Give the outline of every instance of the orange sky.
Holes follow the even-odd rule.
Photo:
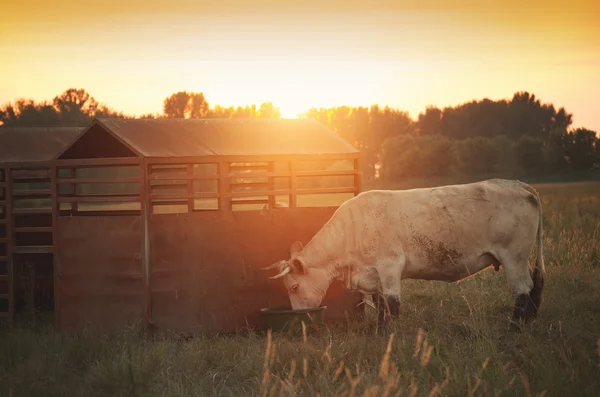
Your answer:
[[[28,1],[4,0],[0,15],[0,104],[21,97],[47,100],[70,87],[85,88],[99,101],[130,114],[161,111],[163,98],[179,90],[202,91],[211,104],[241,105],[272,100],[287,117],[313,106],[368,105],[376,103],[408,110],[414,117],[429,104],[445,106],[485,97],[496,99],[511,97],[515,91],[526,90],[573,113],[575,124],[600,131],[600,106],[597,99],[600,82],[600,6],[598,1],[507,1],[492,7],[475,0],[447,1],[331,1],[324,5],[318,1],[230,0],[219,1],[109,0],[82,5],[85,1]]]

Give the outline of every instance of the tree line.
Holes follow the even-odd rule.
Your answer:
[[[562,108],[556,109],[553,104],[543,103],[529,92],[516,92],[511,99],[493,100],[488,99],[476,100],[450,107],[441,108],[429,106],[413,120],[406,111],[374,105],[369,107],[355,107],[311,108],[299,117],[316,119],[362,150],[363,177],[368,180],[376,176],[391,183],[410,178],[478,178],[496,176],[542,179],[559,175],[600,174],[600,139],[594,131],[584,128],[572,129],[573,115]],[[6,126],[85,126],[95,117],[131,117],[99,103],[85,90],[71,88],[49,101],[36,102],[29,99],[22,99],[0,106],[0,122]],[[181,91],[164,98],[162,114],[145,114],[139,118],[281,118],[280,110],[272,103],[234,107],[210,106],[203,93]]]

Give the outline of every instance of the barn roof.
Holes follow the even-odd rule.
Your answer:
[[[305,119],[134,119],[100,118],[94,121],[142,157],[184,157],[236,155],[315,154],[335,154],[358,153],[358,150],[344,140],[340,136],[316,121]]]
[[[33,127],[0,127],[0,163],[13,163],[40,162],[52,160],[70,144],[85,129],[80,127],[55,127],[51,128]]]

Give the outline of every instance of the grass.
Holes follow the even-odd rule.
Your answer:
[[[317,396],[600,396],[600,183],[537,185],[543,198],[547,276],[540,316],[520,334],[509,332],[508,325],[513,303],[502,271],[485,271],[459,284],[412,280],[403,282],[402,318],[384,334],[375,334],[374,324],[368,320],[310,331],[304,336],[252,333],[225,336],[207,335],[185,340],[166,334],[148,334],[136,327],[113,334],[82,333],[75,335],[64,335],[53,331],[46,322],[33,327],[23,324],[0,332],[0,396],[230,396],[279,395]]]

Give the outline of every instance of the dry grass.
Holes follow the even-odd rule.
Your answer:
[[[458,284],[410,280],[404,281],[402,316],[387,335],[375,335],[372,322],[355,323],[315,330],[303,337],[251,333],[233,336],[202,336],[185,341],[166,336],[146,335],[137,328],[110,335],[87,333],[71,336],[54,333],[48,325],[32,329],[25,325],[0,333],[0,395],[27,396],[279,396],[542,396],[598,396],[600,390],[600,183],[540,185],[545,215],[545,257],[548,271],[540,318],[518,335],[507,330],[513,303],[502,272],[486,271]]]

